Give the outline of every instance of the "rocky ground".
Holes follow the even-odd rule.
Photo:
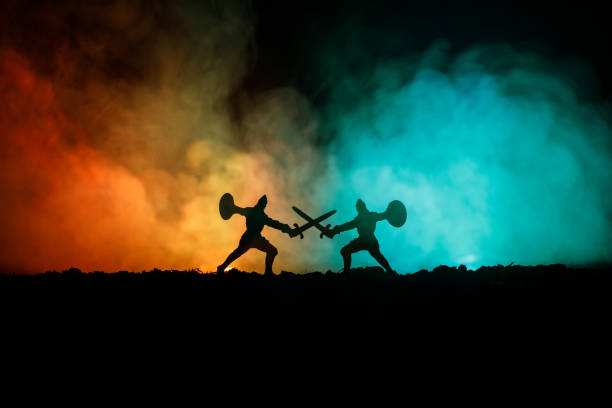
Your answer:
[[[609,357],[610,285],[612,277],[611,268],[569,268],[563,265],[498,266],[470,270],[443,266],[406,275],[392,276],[377,268],[357,268],[348,273],[316,272],[301,275],[285,272],[272,277],[232,270],[222,277],[197,271],[98,272],[84,273],[76,269],[32,275],[0,275],[0,306],[2,313],[2,344],[6,355],[16,359],[18,367],[29,372],[22,359],[41,361],[54,360],[50,368],[62,366],[66,360],[110,366],[111,372],[137,358],[141,367],[157,366],[161,358],[187,366],[197,359],[197,370],[204,370],[214,360],[218,366],[244,367],[245,361],[258,361],[254,367],[263,367],[273,359],[298,370],[301,365],[326,365],[338,358],[356,364],[364,360],[394,364],[400,354],[408,358],[401,369],[412,369],[416,358],[434,374],[439,364],[448,365],[459,359],[459,372],[479,360],[500,369],[515,362],[521,371],[539,362],[554,371],[559,365],[568,373],[570,364],[601,364]]]
[[[118,309],[128,313],[145,314],[150,311],[183,308],[185,313],[195,312],[220,316],[226,313],[252,314],[264,316],[299,315],[306,317],[321,314],[329,316],[337,314],[352,318],[365,316],[376,317],[402,316],[434,313],[449,314],[467,313],[471,316],[490,317],[548,310],[566,313],[607,306],[612,269],[607,267],[589,268],[569,268],[564,265],[510,266],[484,266],[476,270],[443,266],[410,274],[393,276],[376,267],[354,269],[347,273],[319,272],[296,274],[284,271],[272,277],[232,270],[221,277],[196,270],[184,271],[100,272],[84,273],[76,269],[25,276],[5,274],[0,277],[2,295],[9,308],[16,311],[43,306],[45,310],[78,309],[82,313]]]

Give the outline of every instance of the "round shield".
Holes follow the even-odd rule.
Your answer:
[[[225,220],[229,219],[235,212],[235,206],[233,196],[229,193],[225,193],[221,198],[219,204],[219,210],[221,217]]]
[[[385,212],[386,218],[391,225],[395,227],[401,227],[405,223],[407,216],[406,208],[403,203],[398,200],[393,200],[388,206]]]

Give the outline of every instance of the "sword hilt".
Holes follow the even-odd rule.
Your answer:
[[[300,231],[299,230],[299,226],[296,222],[295,224],[294,222],[295,232],[293,236],[297,236],[299,233],[300,239],[301,239],[305,238],[304,237],[302,232]]]
[[[333,235],[329,230],[331,226],[331,224],[327,224],[325,228],[328,231],[322,231],[320,235],[320,239],[323,239],[324,235],[325,236],[331,239],[333,238]]]

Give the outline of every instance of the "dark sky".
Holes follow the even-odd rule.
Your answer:
[[[433,0],[404,2],[383,0],[373,1],[301,1],[255,0],[253,6],[257,21],[256,31],[257,63],[244,86],[254,90],[289,84],[295,86],[308,95],[315,91],[307,69],[317,57],[316,47],[327,39],[331,42],[348,29],[352,30],[364,47],[373,50],[373,58],[390,58],[424,49],[437,40],[447,40],[456,52],[474,45],[489,43],[506,43],[518,48],[536,51],[552,59],[580,58],[591,64],[599,76],[601,96],[610,99],[612,87],[612,39],[609,17],[604,5],[592,0],[559,4],[528,1],[494,2],[466,2]]]

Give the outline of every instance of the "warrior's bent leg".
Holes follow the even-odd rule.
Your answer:
[[[245,246],[241,245],[237,248],[233,251],[233,252],[229,254],[227,258],[222,264],[217,267],[217,272],[218,274],[222,274],[227,267],[228,266],[246,252],[249,248]]]
[[[340,252],[343,258],[344,263],[344,267],[343,272],[347,272],[350,270],[351,262],[351,253],[354,252],[352,243],[348,244],[342,248]]]
[[[254,243],[254,247],[266,253],[265,264],[265,275],[272,275],[273,273],[272,267],[274,260],[278,253],[277,247],[275,247],[268,241],[262,237]]]
[[[270,251],[266,251],[265,268],[265,274],[269,274],[267,275],[273,274],[272,265],[276,256],[277,256],[278,252],[278,250],[273,246],[272,245]]]
[[[370,249],[369,252],[379,263],[382,267],[383,266],[386,271],[386,272],[393,273],[393,271],[385,257],[383,256],[378,247],[374,249]]]

